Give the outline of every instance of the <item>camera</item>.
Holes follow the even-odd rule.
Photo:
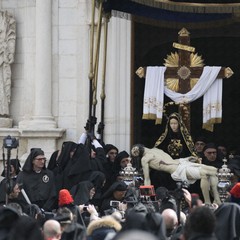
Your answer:
[[[186,181],[178,181],[180,182],[176,182],[177,188],[173,191],[172,195],[173,193],[173,195],[176,199],[177,200],[183,200],[184,198],[184,193],[182,189],[183,188],[188,189],[189,185]]]
[[[143,202],[156,201],[156,197],[155,190],[153,185],[143,185],[145,186],[140,186],[139,189],[140,196],[141,202]]]
[[[110,201],[110,206],[114,208],[118,208],[120,203],[120,201]]]
[[[3,139],[3,147],[9,149],[17,148],[19,145],[18,140],[14,137],[12,137],[9,135]]]
[[[83,209],[83,211],[87,212],[85,211],[87,211],[87,207],[89,206],[84,206]]]
[[[145,196],[154,197],[156,196],[155,192],[154,187],[153,185],[148,185],[150,186],[141,186],[139,187],[140,193],[141,196]]]
[[[177,188],[180,189],[184,188],[188,189],[189,187],[189,186],[188,182],[184,181],[180,181],[175,184],[177,184]]]

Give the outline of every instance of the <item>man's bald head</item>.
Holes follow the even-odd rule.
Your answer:
[[[59,222],[55,220],[51,219],[52,220],[48,220],[44,223],[43,227],[43,231],[44,239],[52,238],[55,239],[61,239],[61,227]]]
[[[162,214],[166,227],[167,233],[172,232],[178,225],[178,220],[177,213],[172,209],[169,208],[165,209],[162,213]]]

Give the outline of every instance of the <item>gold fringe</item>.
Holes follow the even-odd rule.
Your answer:
[[[216,3],[218,4],[210,3],[198,3],[178,2],[173,2],[169,0],[131,0],[134,2],[151,7],[153,7],[168,10],[182,12],[203,13],[233,13],[240,10],[240,3]]]
[[[213,132],[214,130],[214,124],[220,123],[222,122],[222,118],[213,118],[211,119],[205,123],[203,123],[202,128],[208,131],[209,131]]]
[[[155,125],[161,124],[162,122],[162,118],[157,118],[155,122]]]
[[[240,17],[238,18],[226,19],[222,20],[205,22],[191,23],[174,22],[159,20],[147,18],[139,16],[132,16],[132,20],[135,22],[158,27],[173,28],[180,29],[184,26],[186,28],[190,30],[191,29],[198,29],[205,28],[203,29],[215,27],[220,27],[229,25],[235,22],[239,22],[240,21]]]
[[[156,120],[156,114],[143,114],[142,119],[147,120]]]
[[[155,125],[161,124],[162,122],[162,118],[157,118],[156,114],[143,114],[142,119],[145,120],[155,120]]]

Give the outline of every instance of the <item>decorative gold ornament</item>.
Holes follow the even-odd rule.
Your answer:
[[[172,51],[170,55],[167,55],[167,58],[163,60],[165,61],[164,65],[167,67],[178,67],[179,63],[179,54],[177,52],[173,53],[172,54]]]
[[[168,107],[169,109],[173,106],[178,106],[179,109],[182,109],[183,113],[183,117],[187,117],[188,118],[190,114],[189,111],[188,107],[183,103],[179,103],[171,101],[165,104],[164,105],[163,109],[163,113],[167,120],[168,118],[169,120],[169,115],[173,114],[172,113],[168,111]]]
[[[145,71],[143,67],[139,67],[136,71],[135,73],[141,78],[143,78],[145,75]]]
[[[179,55],[177,52],[173,53],[172,54],[172,51],[170,55],[167,55],[167,58],[163,60],[165,61],[164,66],[169,67],[178,67],[179,65]],[[204,65],[204,61],[201,56],[200,56],[196,53],[191,53],[190,56],[190,67],[203,67]],[[177,78],[167,78],[166,77],[165,82],[166,87],[173,91],[178,92],[179,88],[179,79]],[[186,79],[187,78],[185,74],[190,73],[191,75],[191,73],[190,69],[183,65],[179,73],[178,74],[182,79]],[[200,78],[190,78],[190,85],[192,89],[196,84],[199,79]],[[230,71],[228,71],[229,73],[230,75]],[[189,71],[186,70],[188,69]],[[190,76],[189,74],[188,77]]]
[[[182,146],[181,140],[177,139],[172,139],[169,145],[168,146],[168,151],[171,156],[175,158],[180,156],[181,153],[183,149],[183,144]]]
[[[191,52],[195,52],[195,48],[191,46],[186,45],[174,42],[173,45],[174,48],[187,51]]]
[[[190,66],[193,67],[203,67],[204,65],[204,59],[203,61],[202,56],[198,56],[198,55],[197,53],[193,54],[195,53],[191,53],[190,56]]]
[[[225,68],[224,74],[226,78],[230,78],[234,73],[230,67],[226,67],[228,68]]]
[[[179,77],[185,80],[186,79],[190,76],[191,72],[189,68],[185,66],[181,66],[178,70],[177,73]]]
[[[167,87],[168,88],[172,90],[173,91],[178,92],[179,88],[179,79],[175,78],[168,78],[166,79],[165,80],[165,84]]]
[[[218,180],[218,190],[220,198],[222,202],[226,202],[225,201],[228,197],[228,190],[231,184],[231,177],[234,175],[228,167],[227,164],[227,159],[225,158],[221,161],[223,161],[223,165],[222,166],[219,170],[217,174]]]
[[[190,33],[186,28],[182,28],[178,33],[179,36],[189,36],[190,34]]]

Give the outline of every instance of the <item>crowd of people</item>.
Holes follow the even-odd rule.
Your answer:
[[[184,186],[182,181],[173,181],[170,174],[161,168],[155,168],[150,165],[150,176],[140,175],[142,166],[132,152],[119,151],[117,147],[111,144],[102,144],[93,136],[84,131],[78,142],[67,141],[63,143],[61,149],[54,152],[48,162],[42,149],[33,147],[22,167],[16,158],[6,162],[5,169],[2,174],[3,179],[0,184],[0,239],[67,239],[108,240],[127,239],[174,239],[191,240],[196,239],[227,240],[240,239],[240,170],[239,165],[240,157],[236,152],[229,157],[225,146],[218,146],[201,136],[195,139],[194,144],[186,131],[182,131],[180,135],[176,133],[182,125],[178,124],[180,120],[176,114],[169,119],[169,127],[157,141],[153,149],[162,148],[173,160],[188,156],[193,156],[202,162],[196,163],[219,169],[222,165],[222,157],[228,157],[229,167],[233,173],[232,184],[228,190],[228,197],[224,203],[212,204],[204,202],[199,181],[191,186]],[[138,169],[139,177],[134,176],[131,182],[123,178],[124,169],[132,164]],[[149,176],[151,180],[151,194],[142,192],[140,188]],[[173,123],[172,119],[176,120],[172,128]],[[8,177],[6,171],[10,172]],[[171,178],[171,182],[167,181]]]

